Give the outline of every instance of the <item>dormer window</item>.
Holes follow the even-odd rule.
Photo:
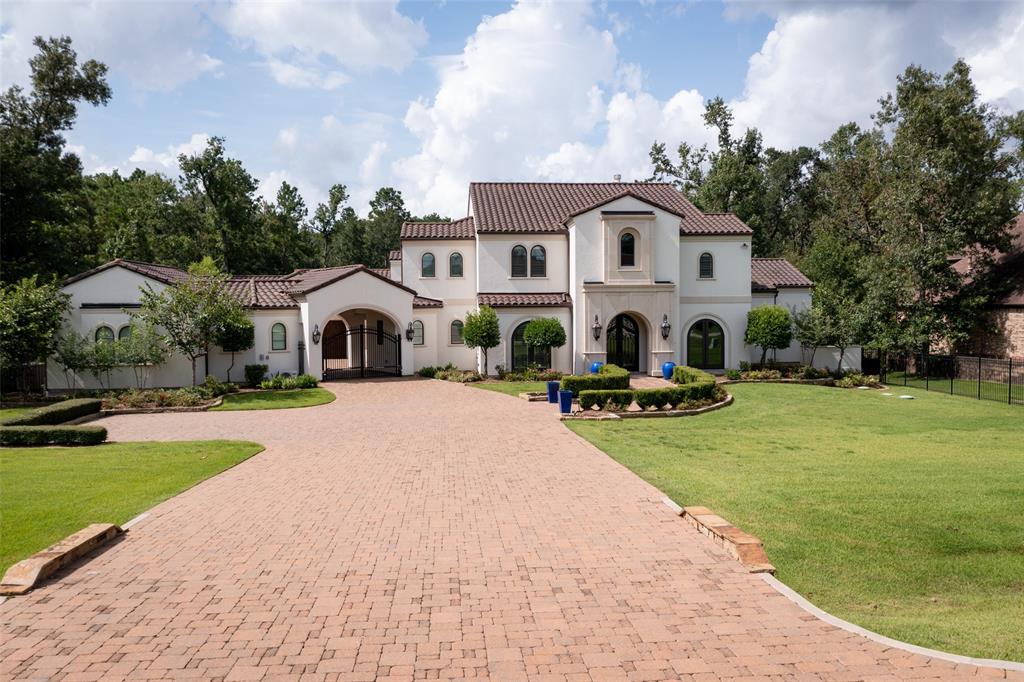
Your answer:
[[[698,275],[700,279],[714,279],[714,263],[713,256],[709,253],[705,252],[700,255],[699,260],[699,271]]]
[[[516,245],[511,252],[511,276],[515,278],[528,276],[527,263],[527,251],[525,247],[521,245]]]
[[[636,266],[636,236],[631,232],[627,231],[622,234],[619,241],[619,266],[623,268],[631,268]]]

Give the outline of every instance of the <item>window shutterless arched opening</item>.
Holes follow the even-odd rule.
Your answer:
[[[705,252],[700,255],[699,260],[699,279],[710,279],[714,278],[714,261],[713,256],[709,253]]]
[[[271,328],[271,351],[282,351],[287,349],[287,334],[285,325],[282,323],[274,323]]]
[[[636,238],[633,233],[627,231],[620,236],[619,245],[619,267],[636,267]]]
[[[527,251],[524,246],[518,245],[513,247],[511,254],[511,277],[528,277]]]
[[[123,340],[130,339],[132,331],[131,325],[123,325],[118,331],[118,339]]]
[[[422,255],[421,260],[421,277],[435,277],[435,256],[431,253],[427,252]]]
[[[461,254],[457,252],[455,252],[449,255],[449,277],[463,277],[463,258]]]
[[[541,348],[526,345],[524,338],[524,331],[529,322],[523,322],[514,329],[511,337],[512,355],[511,364],[513,370],[522,370],[531,367],[546,369],[551,367],[551,347]]]
[[[413,332],[413,344],[420,346],[424,345],[424,326],[421,320],[414,320],[412,324]]]
[[[115,337],[113,329],[110,326],[102,325],[97,327],[94,333],[94,339],[96,343],[106,343],[113,342]]]
[[[537,245],[531,248],[530,257],[530,273],[531,277],[546,277],[546,250],[541,246]]]
[[[724,331],[718,323],[709,319],[702,319],[692,325],[687,336],[687,364],[692,367],[704,369],[724,369]]]
[[[450,324],[450,343],[453,345],[464,345],[463,330],[464,325],[462,321],[456,320]]]

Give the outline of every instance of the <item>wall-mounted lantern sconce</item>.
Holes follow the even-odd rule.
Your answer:
[[[405,336],[408,341],[412,341],[414,337],[414,330],[413,323],[409,322],[405,331]]]
[[[663,320],[660,325],[660,329],[662,338],[667,340],[669,338],[671,331],[671,325],[668,320],[667,314],[663,315]]]
[[[599,340],[601,335],[602,325],[600,324],[598,316],[595,313],[594,321],[591,327],[592,332],[594,340]]]
[[[746,249],[749,247],[748,243],[744,242],[741,244],[741,248]]]
[[[311,336],[312,340],[315,345],[318,344],[321,338],[321,333],[319,329],[318,324],[314,324],[314,329]]]

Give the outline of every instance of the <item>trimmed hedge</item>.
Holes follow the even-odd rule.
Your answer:
[[[99,399],[87,398],[89,399],[72,399],[41,407],[9,419],[3,422],[3,426],[21,426],[52,425],[59,424],[91,414],[99,413],[103,402]]]
[[[686,366],[680,365],[673,368],[672,380],[674,383],[682,385],[695,383],[708,382],[715,382],[714,376],[702,370]]]
[[[46,425],[44,426],[6,426],[0,427],[0,446],[38,446],[47,445],[80,446],[96,445],[105,441],[107,437],[107,430],[100,426],[76,426]]]
[[[635,401],[644,411],[651,408],[660,409],[667,405],[679,410],[699,401],[714,401],[722,398],[721,391],[714,382],[700,382],[673,387],[626,390],[585,390],[579,394],[579,404],[582,409],[591,409],[596,406],[600,409],[608,409],[614,411],[624,411]]]
[[[597,374],[583,375],[569,375],[562,377],[560,385],[561,390],[568,390],[573,392],[574,397],[578,397],[582,391],[629,390],[629,371],[612,364],[602,366]]]

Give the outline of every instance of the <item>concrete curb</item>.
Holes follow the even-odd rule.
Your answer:
[[[815,606],[806,599],[772,575],[762,574],[762,579],[778,592],[788,598],[810,614],[827,623],[846,631],[856,634],[883,645],[912,653],[958,664],[1020,672],[1024,672],[1024,663],[992,659],[973,658],[918,646],[884,636],[834,616]]]
[[[109,542],[123,533],[123,529],[113,524],[92,524],[50,547],[35,554],[30,557],[15,564],[8,569],[0,583],[0,595],[19,595],[27,593],[40,582],[76,560]]]

